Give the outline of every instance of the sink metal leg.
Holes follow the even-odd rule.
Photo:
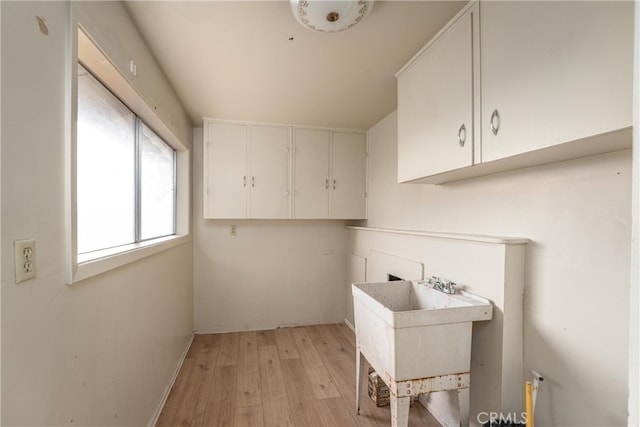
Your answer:
[[[459,414],[460,418],[460,427],[469,427],[469,416],[470,394],[470,390],[467,386],[467,388],[461,388],[457,390],[460,412]]]
[[[392,427],[406,427],[408,424],[409,414],[410,400],[409,396],[399,398],[393,395],[390,396],[391,414],[391,423]]]
[[[364,357],[362,353],[357,348],[356,350],[356,409],[356,414],[359,415],[360,405],[360,401],[363,377],[362,373],[364,365]]]

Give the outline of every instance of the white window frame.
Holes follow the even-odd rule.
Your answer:
[[[65,198],[66,216],[65,233],[67,266],[66,270],[66,283],[70,285],[191,241],[190,230],[190,151],[186,145],[170,131],[140,95],[115,67],[82,28],[78,28],[77,34],[70,34],[67,78],[68,87],[66,99],[67,127],[65,158]],[[76,193],[77,99],[77,75],[78,59],[132,110],[139,117],[176,151],[176,196],[175,235],[158,238],[78,255],[77,250],[77,220],[76,215],[77,197]]]

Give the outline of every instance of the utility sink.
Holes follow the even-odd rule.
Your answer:
[[[370,309],[375,311],[379,317],[391,326],[397,328],[401,328],[486,320],[490,320],[492,316],[492,307],[488,300],[460,290],[453,294],[447,294],[437,290],[425,283],[410,281],[394,281],[390,282],[353,284],[353,296]]]
[[[392,425],[405,425],[408,408],[408,397],[428,392],[457,389],[459,393],[462,425],[468,424],[468,395],[472,332],[472,322],[490,320],[492,316],[492,305],[488,300],[464,291],[456,290],[455,294],[446,294],[423,282],[407,281],[393,281],[389,282],[353,284],[354,310],[358,368],[357,379],[358,400],[362,377],[361,368],[363,355],[391,389]]]

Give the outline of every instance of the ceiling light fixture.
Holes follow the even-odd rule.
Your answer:
[[[305,27],[318,32],[337,32],[346,30],[354,26],[369,14],[373,6],[374,0],[349,0],[339,1],[317,0],[290,0],[290,4],[292,12],[297,21]]]

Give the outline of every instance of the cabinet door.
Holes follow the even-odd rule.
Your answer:
[[[283,219],[289,217],[289,133],[288,127],[266,126],[249,126],[248,130],[250,179],[249,178],[250,192],[249,217],[254,218],[278,218]]]
[[[633,2],[617,1],[560,1],[554,2],[520,1],[490,2],[480,3],[482,103],[482,161],[486,162],[626,127],[631,125],[631,108],[633,53]],[[494,125],[499,126],[495,136],[490,127],[490,119],[495,110],[498,116],[494,118]]]
[[[461,16],[443,33],[428,46],[421,56],[398,76],[398,182],[404,182],[468,166],[473,164],[473,79],[472,18],[471,11]],[[459,133],[464,143],[459,142]]]
[[[332,175],[330,182],[330,204],[331,218],[342,219],[366,219],[366,135],[362,134],[334,132],[333,136],[331,157]]]
[[[246,168],[247,157],[246,126],[230,124],[207,123],[204,165],[205,209],[204,218],[246,218],[247,194],[246,188],[248,178]]]
[[[294,201],[293,212],[294,218],[329,218],[329,154],[330,132],[322,130],[296,129],[294,139]]]

